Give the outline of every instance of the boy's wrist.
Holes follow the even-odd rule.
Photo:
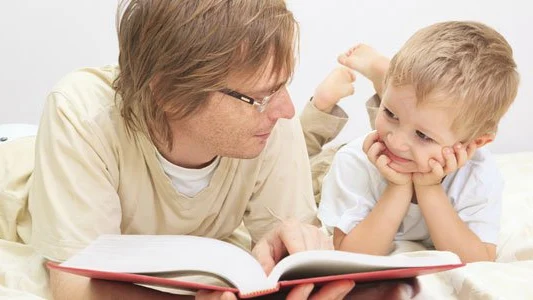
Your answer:
[[[403,184],[397,184],[389,181],[388,184],[388,188],[396,193],[400,193],[404,195],[407,195],[412,196],[414,190],[412,182],[410,182]]]
[[[442,189],[442,185],[439,183],[435,184],[429,185],[420,185],[414,184],[414,191],[417,196],[417,198],[424,198],[424,195],[427,195],[433,193]]]

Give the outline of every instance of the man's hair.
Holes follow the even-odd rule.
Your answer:
[[[296,48],[298,44],[298,25],[283,0],[133,0],[120,2],[117,17],[117,25],[119,48],[119,75],[113,85],[120,97],[120,108],[128,130],[140,130],[146,132],[157,143],[172,149],[172,133],[168,121],[189,117],[204,106],[209,94],[226,87],[228,76],[248,75],[250,79],[261,75],[270,61],[274,77],[286,76],[291,77],[294,69]]]
[[[392,59],[385,80],[395,86],[406,85],[413,85],[418,103],[442,101],[445,105],[454,109],[456,114],[451,128],[464,137],[463,141],[471,141],[475,138],[487,133],[496,133],[498,124],[500,120],[514,100],[517,93],[519,78],[511,47],[500,33],[485,25],[477,22],[452,21],[439,23],[423,28],[415,33]]]

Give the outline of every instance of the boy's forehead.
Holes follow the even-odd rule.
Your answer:
[[[452,103],[454,101],[430,99],[421,102],[417,101],[416,94],[412,86],[388,86],[381,103],[398,116],[402,121],[412,123],[418,129],[429,135],[442,141],[448,141],[457,139],[458,133],[452,126],[457,114],[457,108]]]

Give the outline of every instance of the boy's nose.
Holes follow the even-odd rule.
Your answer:
[[[387,134],[387,139],[388,145],[391,149],[392,151],[397,152],[405,152],[409,150],[409,146],[408,142],[407,135],[400,130],[394,130],[396,131],[392,131]]]

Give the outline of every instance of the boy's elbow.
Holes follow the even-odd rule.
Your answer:
[[[493,262],[495,261],[497,256],[496,249],[496,245],[487,243],[484,243],[484,245],[487,255],[487,261]]]
[[[334,250],[342,250],[342,248],[341,246],[346,234],[339,229],[338,228],[334,228],[333,239]]]
[[[487,243],[483,243],[482,247],[484,248],[475,255],[471,255],[466,257],[461,257],[461,261],[464,263],[485,262],[493,262],[495,261],[497,257],[496,250],[496,245]]]

